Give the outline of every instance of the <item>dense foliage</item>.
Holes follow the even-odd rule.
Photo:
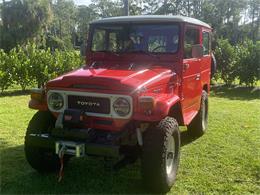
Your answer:
[[[218,71],[216,77],[221,78],[226,84],[230,84],[235,80],[236,74],[235,69],[238,62],[238,58],[239,56],[237,55],[236,48],[231,45],[227,39],[222,40],[221,38],[220,40],[218,40],[216,49],[215,50],[216,59],[218,63]]]
[[[0,87],[1,91],[5,90],[13,84],[20,85],[24,91],[27,87],[33,85],[31,84],[36,84],[40,87],[49,80],[57,76],[74,69],[78,67],[83,64],[81,57],[78,52],[74,51],[62,51],[56,50],[52,52],[50,49],[45,50],[41,49],[37,49],[35,44],[28,44],[24,46],[18,46],[10,51],[9,53],[6,53],[2,50],[0,50]]]
[[[58,50],[52,51],[49,49],[46,50],[42,49],[37,49],[35,44],[27,44],[24,46],[18,46],[7,53],[0,49],[0,88],[2,92],[13,84],[20,85],[23,90],[35,83],[40,87],[49,80],[78,67],[84,63],[78,51],[62,51]],[[221,79],[227,84],[232,84],[236,79],[242,84],[253,86],[260,78],[260,41],[255,44],[252,41],[248,40],[243,43],[236,46],[232,46],[227,39],[219,39],[215,50],[215,54],[218,64],[218,70],[215,79]]]
[[[0,49],[0,87],[2,92],[4,90],[11,86],[12,82],[12,78],[14,71],[13,72],[13,67],[9,65],[9,60],[10,62],[11,57],[4,52],[4,51]]]
[[[250,40],[249,40],[244,43],[236,47],[239,49],[237,52],[239,56],[239,60],[236,68],[237,74],[238,79],[239,77],[240,84],[244,84],[252,86],[256,83],[256,81],[260,80],[260,41],[259,41],[255,44]]]
[[[0,47],[6,50],[10,50],[18,44],[23,44],[30,40],[35,39],[39,39],[38,42],[42,42],[42,37],[47,27],[51,20],[51,14],[52,14],[49,2],[48,0],[12,0],[3,4],[2,10],[1,11],[0,28],[1,34]],[[2,20],[2,26],[1,24]]]
[[[232,46],[227,39],[219,39],[217,42],[217,46],[215,50],[216,59],[218,63],[218,70],[215,78],[219,78],[223,80],[225,84],[231,85],[237,78],[240,84],[244,84],[248,86],[254,85],[260,78],[260,41],[255,44],[250,40],[247,40],[242,43],[235,46]]]

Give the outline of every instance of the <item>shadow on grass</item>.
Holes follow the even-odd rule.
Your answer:
[[[0,97],[7,97],[16,96],[25,95],[29,95],[31,91],[32,90],[23,90],[25,91],[19,90],[12,90],[8,91],[5,91],[1,93],[0,92]]]
[[[201,136],[192,135],[191,133],[186,130],[184,131],[182,131],[181,134],[181,146],[184,146],[190,144],[201,137]]]
[[[1,151],[2,165],[1,173],[2,179],[1,188],[1,192],[5,194],[15,194],[19,193],[28,194],[36,193],[51,194],[90,194],[98,194],[96,193],[105,194],[148,194],[147,193],[142,185],[140,170],[140,159],[135,163],[124,168],[116,172],[105,167],[106,162],[101,158],[80,158],[82,159],[72,158],[65,170],[65,174],[63,179],[59,184],[57,181],[57,174],[40,174],[31,168],[27,162],[24,155],[23,145],[19,145],[21,146],[9,148],[7,147]],[[188,133],[185,131],[181,133],[182,145],[188,144],[198,138],[190,137]]]
[[[65,174],[63,179],[59,184],[57,181],[57,174],[40,174],[31,168],[25,159],[23,148],[23,145],[16,147],[3,149],[1,153],[3,169],[1,171],[2,180],[1,189],[2,193],[13,194],[21,193],[29,194],[33,193],[40,194],[38,193],[51,194],[84,194],[89,193],[96,194],[98,193],[105,194],[117,193],[142,194],[146,193],[142,187],[141,178],[139,171],[139,162],[122,169],[117,172],[115,172],[105,167],[105,163],[102,159],[96,158],[80,158],[82,159],[72,158],[65,170]],[[20,158],[16,159],[18,155]]]
[[[212,96],[226,98],[233,100],[249,100],[260,99],[260,87],[254,87],[236,86],[227,86],[220,85],[216,86],[211,86],[211,92]]]

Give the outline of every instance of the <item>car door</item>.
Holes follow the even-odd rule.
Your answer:
[[[201,72],[200,68],[201,58],[196,58],[192,57],[192,46],[195,45],[200,44],[200,27],[189,25],[188,24],[185,28],[184,45],[184,49],[183,70],[182,93],[182,108],[184,116],[184,124],[188,124],[196,114],[200,107],[200,101],[202,89],[201,84]]]

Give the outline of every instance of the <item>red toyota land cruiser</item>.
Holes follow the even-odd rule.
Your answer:
[[[105,158],[115,157],[119,161],[113,166],[116,169],[141,157],[141,171],[144,184],[151,190],[159,192],[169,191],[176,178],[180,155],[180,135],[179,126],[187,126],[188,131],[201,136],[207,128],[208,114],[208,95],[210,87],[211,65],[212,61],[211,50],[211,27],[207,24],[196,19],[178,16],[130,16],[126,17],[116,17],[97,20],[90,24],[86,53],[86,64],[80,68],[50,81],[46,84],[45,88],[32,91],[29,107],[38,110],[29,123],[25,138],[25,154],[30,165],[39,172],[57,171],[73,156],[79,157],[86,156],[101,156]]]

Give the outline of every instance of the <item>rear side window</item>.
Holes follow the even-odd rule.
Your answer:
[[[185,59],[192,58],[192,46],[198,44],[199,44],[199,29],[190,27],[188,27],[185,32],[184,45],[184,57]]]
[[[203,55],[208,55],[209,53],[210,48],[209,39],[209,33],[207,32],[203,32]]]

